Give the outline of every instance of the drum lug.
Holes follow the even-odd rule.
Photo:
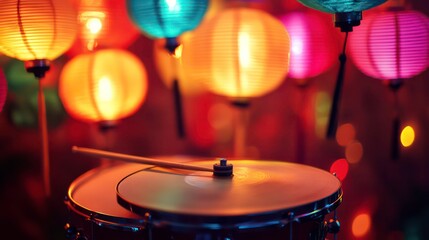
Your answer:
[[[148,236],[148,240],[152,240],[152,217],[150,213],[148,212],[147,211],[144,215],[144,221],[145,225],[144,228],[146,229]]]
[[[75,240],[88,240],[88,238],[84,235],[83,230],[77,228],[68,223],[65,224],[64,228],[66,232],[66,239]]]
[[[337,220],[331,219],[327,222],[326,220],[325,223],[326,230],[328,233],[335,234],[339,233],[340,229],[340,222]]]

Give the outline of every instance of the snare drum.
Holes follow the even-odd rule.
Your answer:
[[[234,165],[233,177],[214,177],[212,173],[186,170],[177,170],[158,167],[143,169],[124,177],[117,185],[117,199],[120,205],[138,215],[144,220],[146,238],[150,240],[166,239],[185,240],[193,239],[198,240],[247,240],[251,239],[290,240],[324,240],[328,229],[325,217],[328,213],[335,210],[342,201],[342,193],[340,181],[330,173],[310,166],[285,162],[269,161],[236,160],[228,161]],[[213,166],[213,161],[195,161],[188,164],[207,168]],[[166,231],[171,233],[167,238],[158,234]]]
[[[144,239],[144,235],[143,230],[144,222],[140,216],[127,210],[119,205],[116,200],[116,193],[115,189],[119,180],[131,173],[140,170],[146,166],[139,164],[123,164],[111,167],[97,168],[84,174],[73,181],[69,188],[67,197],[65,203],[70,211],[68,225],[70,233],[70,239],[77,239],[78,235],[84,236],[88,239],[94,240],[98,239],[102,240],[109,239],[124,239],[139,240]],[[73,228],[79,232],[73,232]]]

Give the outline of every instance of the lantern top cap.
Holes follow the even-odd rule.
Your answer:
[[[357,12],[369,9],[377,6],[387,1],[388,0],[363,0],[359,1],[353,0],[297,0],[302,4],[310,8],[329,13],[352,12]]]

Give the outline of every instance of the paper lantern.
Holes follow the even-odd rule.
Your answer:
[[[75,39],[77,30],[76,13],[68,1],[58,0],[39,0],[41,1],[25,0],[18,1],[14,0],[4,0],[0,6],[0,16],[2,20],[0,23],[0,51],[6,55],[23,61],[42,60],[40,59],[52,60],[63,54],[72,44]]]
[[[152,38],[167,38],[167,47],[172,53],[177,45],[175,38],[187,31],[195,29],[200,23],[203,18],[208,6],[208,0],[185,0],[163,1],[159,0],[151,1],[128,0],[128,12],[133,22],[147,35]]]
[[[397,90],[401,87],[403,79],[412,78],[427,69],[429,65],[429,19],[424,15],[416,11],[406,10],[400,7],[396,7],[367,17],[360,28],[351,37],[351,53],[353,61],[362,72],[371,77],[384,80],[390,80],[389,85],[396,96]],[[400,137],[400,121],[399,106],[395,106],[395,114],[393,122],[392,158],[396,160],[399,156]]]
[[[78,55],[66,64],[61,74],[59,85],[59,92],[60,98],[66,110],[72,117],[89,122],[104,122],[115,121],[129,116],[136,112],[145,100],[147,89],[147,76],[145,68],[139,59],[135,56],[127,51],[118,49],[105,49],[96,51],[92,53]]]
[[[76,13],[68,1],[60,0],[4,0],[0,5],[0,39],[0,51],[6,55],[24,61],[26,70],[33,73],[39,79],[43,78],[49,69],[49,62],[63,54],[71,45],[75,39],[77,30]],[[39,125],[42,144],[43,172],[46,195],[50,196],[48,131],[47,126],[45,99],[41,82],[39,80],[38,91],[38,101]]]
[[[362,11],[375,7],[381,4],[387,0],[362,0],[358,1],[354,0],[297,0],[304,5],[311,8],[324,12],[331,13],[335,13],[335,26],[340,27],[342,31],[346,32],[348,31],[352,31],[353,26],[358,26],[362,17]]]
[[[308,11],[295,11],[282,16],[280,19],[283,23],[291,37],[291,44],[289,77],[302,80],[303,79],[314,77],[328,70],[334,64],[337,59],[337,41],[335,37],[334,29],[330,24],[329,20],[316,13]]]
[[[134,25],[129,17],[126,6],[126,0],[117,0],[113,1],[99,0],[73,0],[74,4],[78,12],[78,21],[79,25],[78,38],[73,45],[70,51],[68,51],[69,55],[75,55],[98,48],[126,48],[137,38],[140,33],[139,29]]]
[[[350,37],[350,50],[352,59],[355,64],[362,72],[371,77],[384,80],[395,80],[412,78],[427,69],[429,65],[429,18],[420,12],[398,8],[391,8],[390,10],[384,11],[367,17],[360,27]]]
[[[242,8],[231,8],[223,11],[201,25],[194,31],[188,45],[184,45],[182,58],[185,76],[189,76],[206,84],[209,90],[214,93],[236,99],[246,99],[261,96],[274,90],[282,83],[289,69],[290,40],[289,35],[281,22],[265,12],[259,10]]]
[[[4,74],[3,71],[0,70],[0,113],[3,109],[3,107],[5,103],[7,95],[7,82]]]

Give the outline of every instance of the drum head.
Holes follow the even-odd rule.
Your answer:
[[[283,224],[289,221],[296,221],[306,217],[320,217],[338,206],[342,199],[341,183],[337,178],[328,172],[312,167],[304,165],[284,162],[269,161],[233,160],[234,173],[233,177],[215,177],[209,172],[203,172],[157,168],[142,170],[129,175],[120,181],[117,186],[118,203],[140,215],[150,213],[154,224],[158,223],[182,226],[187,225],[193,226],[198,225],[207,228],[250,227],[259,225],[276,224]],[[215,161],[196,161],[187,164],[210,168]]]
[[[108,227],[117,228],[130,228],[130,230],[134,231],[135,227],[141,227],[144,222],[140,216],[125,209],[118,204],[116,200],[116,185],[120,180],[129,174],[147,167],[140,164],[121,164],[116,166],[104,168],[96,168],[75,179],[69,188],[68,194],[68,198],[66,202],[73,211],[86,217],[90,218],[101,225],[103,224]]]

